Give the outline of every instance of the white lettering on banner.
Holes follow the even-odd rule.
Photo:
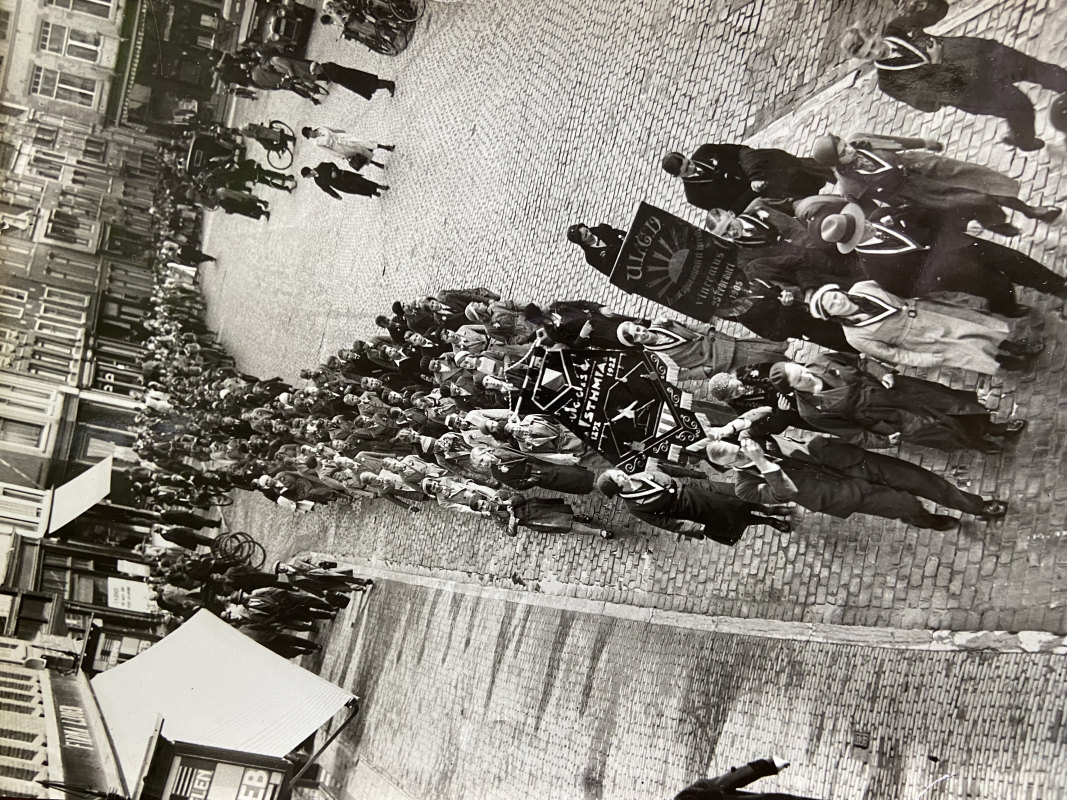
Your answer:
[[[58,709],[64,747],[94,750],[94,745],[83,710],[76,706],[60,705]]]
[[[266,800],[268,787],[270,782],[270,775],[266,770],[256,769],[246,769],[243,775],[236,800]]]

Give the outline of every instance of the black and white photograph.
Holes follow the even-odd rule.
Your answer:
[[[1067,110],[1067,4],[1050,0],[0,0],[0,800],[760,800],[1057,800],[1067,795]]]

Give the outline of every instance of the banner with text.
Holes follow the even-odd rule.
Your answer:
[[[531,369],[524,384],[520,412],[551,414],[618,467],[630,473],[642,471],[650,458],[678,461],[681,449],[702,439],[705,431],[691,407],[692,396],[666,381],[668,366],[654,354],[634,351],[570,350],[558,351],[535,348],[531,356]]]
[[[610,282],[630,293],[635,293],[674,310],[704,321],[710,321],[717,309],[729,307],[748,292],[748,279],[737,265],[736,245],[650,204],[641,202],[610,276]]]

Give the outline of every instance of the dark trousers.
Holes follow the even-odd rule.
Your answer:
[[[321,66],[322,74],[328,82],[337,84],[369,100],[378,89],[382,87],[382,81],[374,74],[355,69],[342,66],[332,62],[323,62]]]
[[[952,104],[961,109],[971,113],[998,116],[1006,120],[1013,134],[1024,141],[1035,137],[1034,107],[1026,94],[1014,85],[1019,82],[1035,83],[1057,93],[1067,92],[1067,69],[1041,61],[1005,45],[995,43],[985,45],[991,68],[980,85]]]
[[[843,441],[826,438],[819,438],[809,443],[809,452],[827,466],[873,483],[888,487],[914,496],[928,499],[942,506],[973,514],[980,513],[984,505],[983,498],[979,495],[963,491],[945,479],[928,470],[910,462],[881,453],[869,451]]]
[[[1016,309],[1015,285],[1020,285],[1048,294],[1057,295],[1067,287],[1067,281],[1032,258],[1014,249],[994,242],[967,236],[965,240],[940,248],[935,245],[930,267],[924,270],[914,289],[917,296],[924,296],[937,291],[959,291],[986,299],[992,313],[1011,315]]]

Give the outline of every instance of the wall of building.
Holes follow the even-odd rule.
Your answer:
[[[47,762],[48,758],[44,698],[41,677],[43,670],[23,665],[31,657],[30,646],[16,639],[0,638],[0,714],[3,718],[3,724],[0,728],[0,795],[14,797],[37,797],[42,788],[35,781],[47,777]]]
[[[121,40],[120,29],[126,4],[125,0],[31,0],[18,3],[12,17],[8,62],[3,79],[3,101],[24,104],[29,108],[89,123],[102,123],[113,84]]]

